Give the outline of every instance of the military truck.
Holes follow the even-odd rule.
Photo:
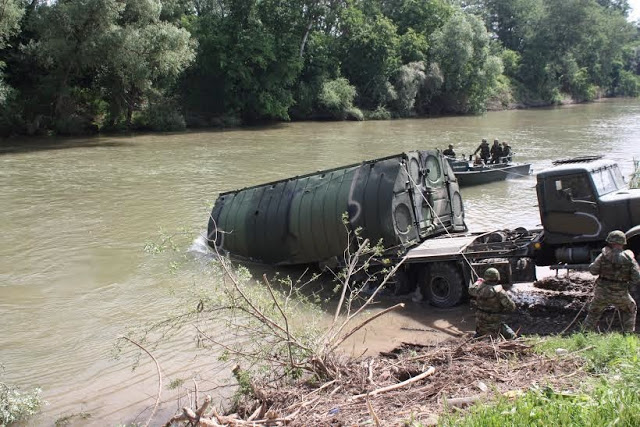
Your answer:
[[[384,259],[403,264],[395,276],[397,288],[407,290],[417,286],[434,306],[451,307],[464,299],[469,284],[489,266],[499,268],[503,284],[535,280],[535,266],[546,266],[579,269],[586,268],[599,252],[608,233],[616,228],[625,231],[631,248],[637,254],[640,250],[640,189],[628,189],[615,162],[593,158],[584,158],[563,161],[551,168],[537,174],[537,193],[542,229],[501,230],[484,233],[468,233],[464,220],[464,208],[455,176],[448,163],[438,151],[414,151],[220,194],[213,208],[208,227],[209,244],[218,250],[244,258],[277,265],[289,265],[340,261],[348,244],[348,233],[360,229],[363,236],[374,242],[382,241],[385,247]]]
[[[620,230],[626,233],[629,247],[637,254],[640,250],[640,189],[629,189],[616,163],[612,161],[595,158],[579,158],[557,162],[555,166],[538,174],[536,187],[541,221],[544,229],[544,235],[540,242],[540,247],[536,254],[536,264],[556,267],[568,264],[577,269],[586,267],[600,251],[609,232],[613,230]]]
[[[536,188],[542,229],[528,230],[522,228],[477,234],[455,235],[447,239],[436,239],[425,241],[408,252],[404,261],[406,265],[402,273],[408,281],[417,283],[434,305],[443,307],[455,305],[463,299],[469,282],[491,265],[500,269],[503,284],[535,280],[535,266],[548,266],[553,269],[564,268],[578,270],[585,270],[600,252],[610,231],[621,230],[626,233],[629,248],[638,256],[640,252],[640,189],[628,189],[616,162],[595,157],[556,161],[553,167],[538,173]]]

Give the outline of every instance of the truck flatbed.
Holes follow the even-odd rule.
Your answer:
[[[467,248],[471,244],[482,234],[469,234],[445,236],[438,238],[426,240],[416,247],[408,251],[405,262],[410,263],[422,262],[427,258],[434,261],[444,261],[458,258]]]
[[[517,231],[505,230],[500,230],[488,232],[477,232],[452,234],[424,241],[416,247],[407,251],[405,263],[416,263],[458,260],[463,256],[473,260],[480,259],[503,257],[518,257],[531,255],[531,244],[538,238],[541,230],[526,230],[522,229]]]

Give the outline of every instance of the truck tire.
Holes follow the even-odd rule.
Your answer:
[[[424,269],[420,283],[421,289],[433,306],[445,308],[454,306],[460,303],[464,296],[464,281],[461,270],[455,262],[435,262]]]

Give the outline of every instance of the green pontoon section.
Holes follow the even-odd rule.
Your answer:
[[[342,257],[348,244],[348,232],[360,228],[363,236],[375,244],[381,240],[387,250],[397,252],[415,244],[430,236],[442,233],[446,229],[458,231],[465,230],[463,206],[453,172],[437,151],[415,151],[287,179],[221,194],[215,203],[208,226],[209,244],[218,250],[238,256],[272,264],[300,264],[321,262],[336,257]],[[342,222],[345,212],[348,219],[347,226]]]

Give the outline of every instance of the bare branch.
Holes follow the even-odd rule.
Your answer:
[[[125,336],[121,336],[120,338],[128,341],[138,347],[146,353],[154,362],[156,366],[158,377],[158,387],[156,399],[154,406],[148,420],[145,425],[145,427],[149,426],[158,407],[161,398],[162,388],[162,375],[160,366],[157,360],[148,350],[138,343],[129,338]]]

